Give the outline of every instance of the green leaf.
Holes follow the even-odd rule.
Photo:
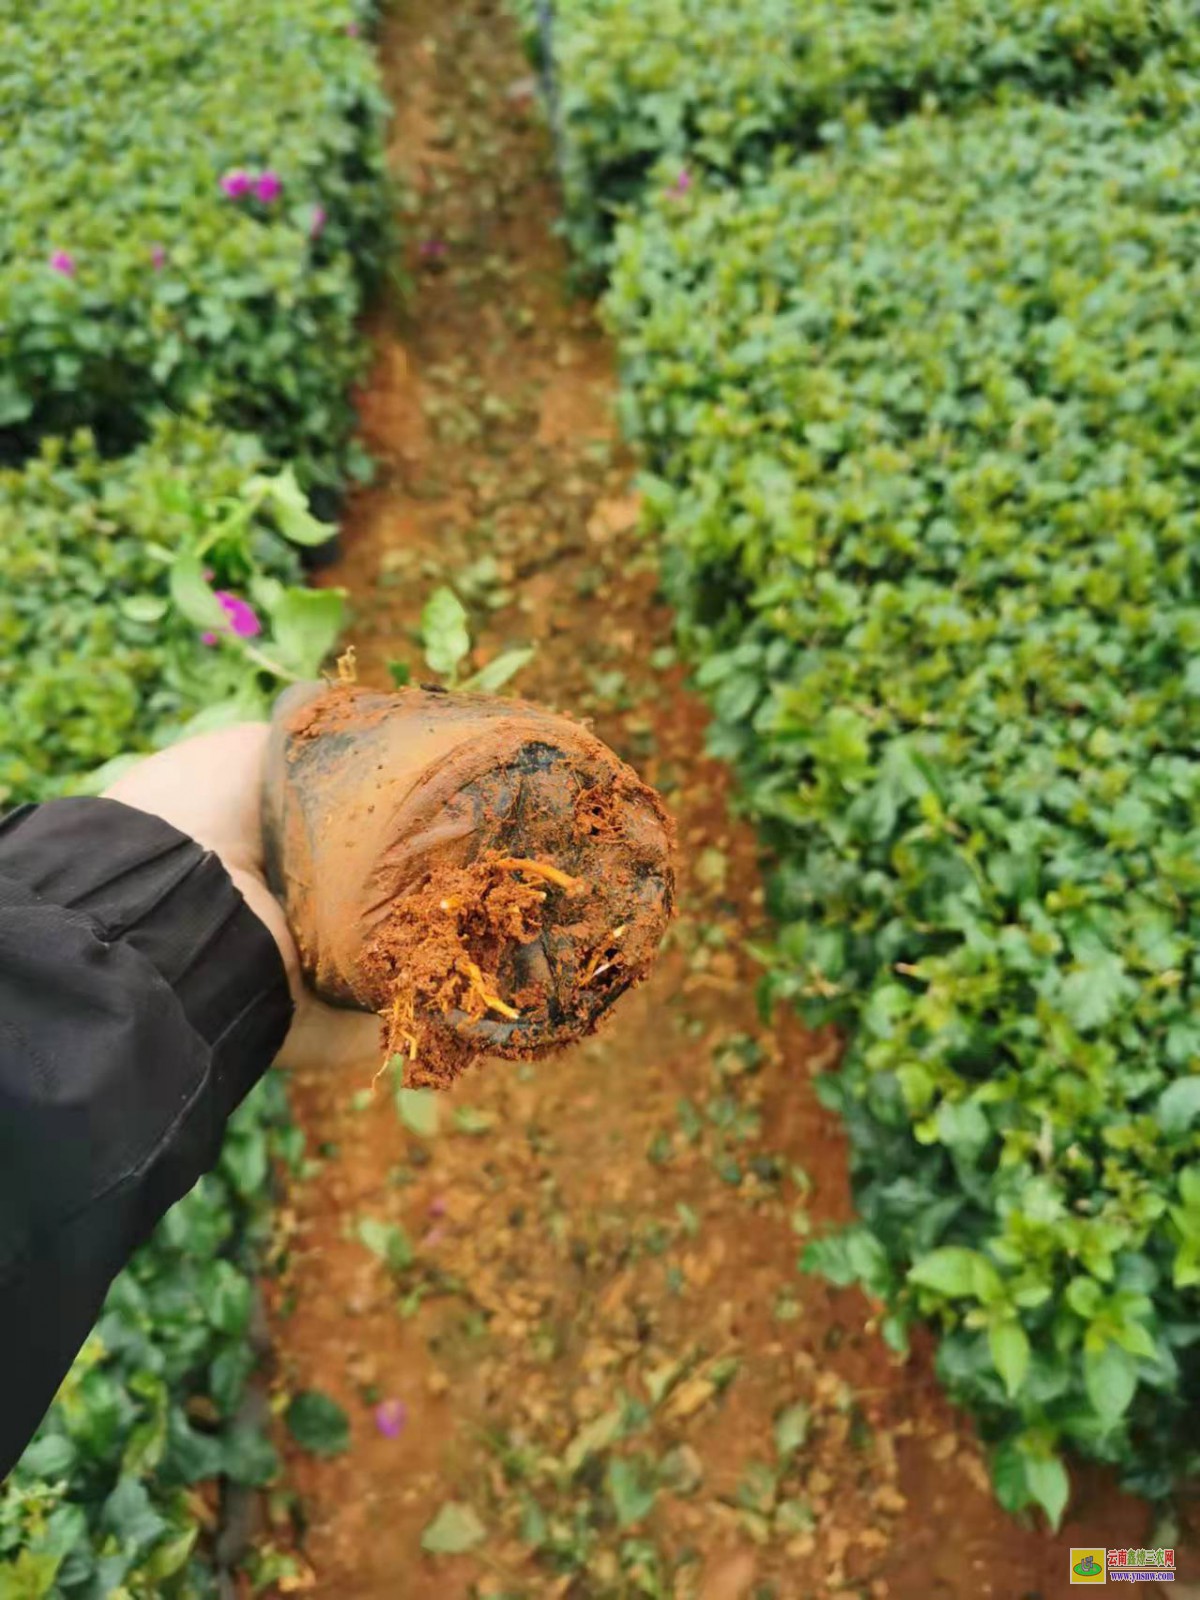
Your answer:
[[[606,1489],[618,1524],[621,1528],[626,1528],[642,1520],[652,1509],[658,1491],[645,1463],[637,1459],[612,1458],[609,1462],[605,1478]]]
[[[1136,1358],[1115,1342],[1106,1342],[1098,1350],[1085,1347],[1083,1358],[1085,1388],[1096,1412],[1107,1424],[1118,1422],[1129,1407],[1137,1386]]]
[[[1009,1512],[1019,1511],[1031,1501],[1026,1469],[1027,1457],[1014,1441],[1008,1440],[999,1445],[991,1456],[990,1467],[994,1491],[1001,1506]]]
[[[1019,1391],[1028,1372],[1030,1361],[1030,1343],[1024,1328],[1016,1320],[1006,1320],[989,1327],[989,1345],[994,1365],[1004,1383],[1010,1398],[1014,1398]]]
[[[421,613],[421,633],[423,649],[428,665],[437,674],[453,678],[459,664],[469,653],[471,644],[466,611],[452,590],[441,586],[428,599]]]
[[[1062,1000],[1064,1012],[1076,1028],[1082,1031],[1097,1029],[1106,1025],[1116,1013],[1125,995],[1136,990],[1125,975],[1124,965],[1120,958],[1108,952],[1098,952],[1093,959],[1068,976],[1062,984]]]
[[[168,610],[169,602],[164,596],[144,594],[126,596],[118,601],[118,608],[122,615],[134,622],[145,625],[152,625],[162,620]]]
[[[451,1501],[443,1505],[424,1531],[421,1538],[421,1548],[429,1554],[459,1554],[467,1552],[481,1544],[487,1536],[486,1530],[473,1508],[467,1503]]]
[[[501,653],[476,673],[464,680],[460,686],[464,690],[485,693],[494,693],[506,684],[532,660],[536,653],[533,647],[516,647]]]
[[[56,1577],[63,1560],[62,1556],[44,1552],[35,1553],[27,1548],[17,1551],[14,1561],[0,1566],[0,1600],[46,1600],[54,1594]]]
[[[802,1402],[797,1402],[784,1410],[776,1417],[773,1430],[776,1449],[781,1458],[787,1459],[806,1443],[809,1434],[811,1418],[810,1408]]]
[[[359,1218],[356,1231],[361,1242],[394,1272],[401,1272],[413,1263],[414,1253],[410,1238],[403,1228],[396,1224],[368,1216]]]
[[[345,591],[338,589],[308,590],[293,587],[286,589],[270,615],[274,653],[283,666],[300,678],[314,677],[336,644],[345,622]]]
[[[204,569],[199,558],[189,553],[182,553],[175,558],[169,569],[168,577],[171,599],[177,610],[198,628],[203,630],[225,632],[228,622],[226,612],[204,576]]]
[[[102,1525],[115,1536],[123,1552],[136,1555],[148,1548],[167,1530],[167,1524],[154,1506],[146,1486],[135,1477],[122,1477],[103,1505]]]
[[[319,521],[312,515],[307,499],[296,478],[294,470],[289,464],[273,477],[259,476],[251,478],[242,489],[243,497],[258,502],[268,510],[280,534],[295,545],[312,547],[323,544],[335,536],[336,528]]]
[[[412,1089],[401,1087],[396,1092],[396,1107],[403,1125],[418,1136],[429,1138],[437,1134],[440,1124],[440,1104],[438,1094],[430,1089]]]
[[[223,1470],[234,1482],[247,1487],[263,1487],[275,1478],[279,1471],[279,1460],[271,1443],[260,1428],[248,1425],[233,1429],[225,1439],[223,1455]]]
[[[1063,1462],[1057,1456],[1037,1454],[1025,1456],[1025,1474],[1029,1493],[1033,1501],[1042,1507],[1046,1514],[1052,1530],[1058,1530],[1069,1495],[1069,1478]]]
[[[990,1262],[978,1252],[964,1247],[946,1246],[935,1250],[920,1258],[908,1272],[908,1281],[951,1298],[975,1298],[986,1301],[996,1298],[1001,1288],[999,1276]]]
[[[253,1285],[229,1261],[218,1261],[206,1308],[209,1319],[215,1328],[228,1335],[235,1336],[243,1335],[249,1323],[253,1301]]]
[[[318,1391],[309,1390],[298,1393],[292,1400],[286,1412],[286,1424],[292,1436],[301,1447],[322,1457],[332,1457],[343,1453],[349,1448],[350,1434],[348,1417],[342,1407],[330,1397]]]
[[[45,1479],[55,1479],[69,1473],[77,1458],[76,1446],[70,1438],[61,1434],[49,1434],[37,1440],[26,1449],[20,1461],[20,1467],[23,1475]]]
[[[1157,1105],[1156,1115],[1160,1128],[1166,1137],[1177,1138],[1188,1131],[1200,1114],[1200,1074],[1175,1080],[1162,1092]]]

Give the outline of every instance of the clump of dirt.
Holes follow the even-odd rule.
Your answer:
[[[380,1013],[385,1050],[404,1059],[409,1084],[447,1084],[480,1053],[534,1059],[594,1031],[616,1000],[648,974],[674,906],[673,830],[657,794],[580,724],[524,703],[419,688],[386,694],[343,684],[302,686],[280,698],[268,766],[266,821],[269,875],[286,908],[308,978],[326,999]]]

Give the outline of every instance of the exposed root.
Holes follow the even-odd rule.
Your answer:
[[[562,889],[570,896],[576,896],[588,893],[590,886],[586,881],[571,876],[550,864],[526,858],[499,857],[492,864],[497,868],[508,871],[521,872],[544,879]]]
[[[622,964],[619,951],[616,947],[626,931],[627,925],[623,924],[611,931],[604,942],[593,953],[579,980],[579,987],[586,987],[605,973]]]
[[[471,982],[473,994],[477,995],[486,1009],[495,1011],[506,1018],[515,1021],[520,1019],[521,1013],[489,991],[485,977],[477,964],[465,957],[459,964]]]

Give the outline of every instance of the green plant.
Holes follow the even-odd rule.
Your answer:
[[[421,612],[420,641],[427,666],[436,674],[446,679],[449,687],[493,695],[520,672],[532,659],[535,652],[532,647],[515,647],[501,653],[477,671],[460,679],[461,666],[472,650],[469,613],[452,589],[442,586],[433,591]],[[407,682],[410,674],[405,665],[396,675],[398,682]]]
[[[0,458],[14,463],[35,452],[40,438],[90,426],[106,455],[131,449],[145,438],[158,408],[190,409],[261,438],[273,460],[293,460],[306,487],[339,483],[352,416],[348,395],[363,349],[356,330],[365,283],[385,258],[385,193],[380,133],[384,109],[373,56],[353,30],[371,6],[308,0],[248,7],[235,0],[151,0],[132,8],[86,0],[48,0],[0,18],[0,357]]]
[[[281,1083],[269,1078],[235,1115],[218,1167],[172,1210],[111,1291],[101,1318],[34,1441],[0,1492],[0,1596],[5,1600],[161,1600],[216,1600],[217,1582],[196,1546],[200,1525],[187,1486],[223,1474],[242,1484],[262,1484],[278,1470],[275,1452],[263,1433],[240,1416],[241,1399],[256,1359],[249,1332],[254,1290],[251,1276],[269,1231],[269,1170],[272,1153],[297,1160],[296,1136],[287,1132]]]
[[[555,17],[554,66],[572,244],[591,267],[603,267],[614,213],[640,197],[647,184],[678,197],[703,173],[735,177],[745,169],[762,169],[780,144],[794,151],[841,138],[841,120],[891,122],[930,101],[949,107],[990,96],[1008,85],[1066,98],[1095,83],[1112,81],[1159,51],[1168,52],[1167,84],[1179,68],[1195,66],[1195,30],[1189,9],[1177,0],[1073,0],[1049,7],[1034,0],[926,0],[900,7],[886,0],[670,0],[562,0]],[[522,0],[518,10],[532,23],[532,0]]]
[[[253,440],[189,422],[166,420],[143,449],[116,463],[102,460],[86,434],[69,444],[51,440],[26,468],[0,474],[0,805],[41,799],[79,783],[94,768],[187,731],[264,713],[270,690],[291,677],[314,675],[337,636],[344,606],[340,591],[303,589],[289,544],[317,544],[330,530],[313,519],[290,474],[263,475],[263,451]],[[217,590],[233,592],[252,608],[262,633],[248,639],[235,633]]]
[[[939,1372],[993,1442],[996,1489],[1010,1508],[1037,1502],[1057,1521],[1068,1493],[1061,1449],[1121,1464],[1131,1485],[1156,1495],[1197,1465],[1192,1418],[1200,1390],[1200,827],[1200,554],[1196,378],[1199,121],[1156,118],[1157,75],[1067,108],[1020,101],[961,119],[913,118],[884,134],[867,126],[837,151],[777,172],[742,192],[700,181],[684,196],[662,196],[621,231],[608,313],[621,341],[628,424],[646,452],[649,522],[666,539],[668,580],[715,714],[714,748],[739,764],[748,804],[778,857],[768,997],[794,998],[812,1018],[857,1025],[844,1068],[824,1089],[849,1122],[861,1225],[810,1248],[810,1263],[887,1301],[893,1343],[919,1318],[940,1329]]]

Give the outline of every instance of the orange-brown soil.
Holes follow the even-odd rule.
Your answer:
[[[281,699],[272,730],[265,815],[271,878],[284,899],[309,981],[326,998],[381,1014],[385,1055],[400,1058],[408,1086],[445,1085],[482,1053],[531,1060],[593,1032],[616,1001],[648,974],[670,919],[675,890],[671,823],[657,795],[584,726],[523,702],[413,687],[388,694],[345,685],[301,686]]]

